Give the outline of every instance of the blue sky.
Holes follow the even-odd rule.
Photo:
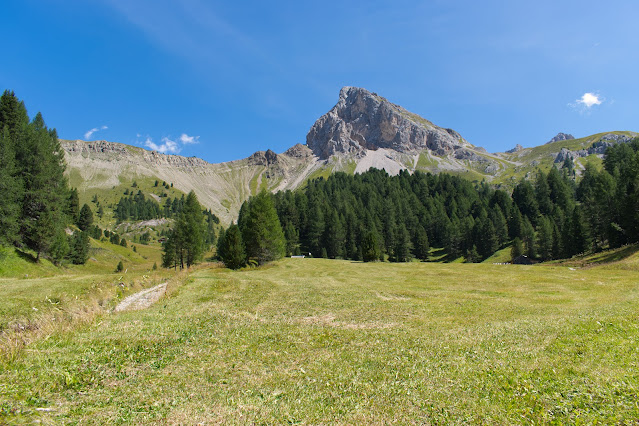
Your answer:
[[[639,2],[633,1],[402,1],[246,1],[240,2],[192,0],[4,0],[0,28],[3,50],[0,66],[0,89],[12,89],[25,102],[32,117],[38,110],[63,139],[101,139],[148,147],[218,162],[243,158],[260,149],[282,152],[296,143],[304,143],[310,125],[336,103],[341,86],[363,86],[444,127],[456,129],[470,142],[496,153],[517,145],[532,146],[546,142],[560,131],[579,137],[610,130],[638,130],[639,70],[639,34],[636,29]]]

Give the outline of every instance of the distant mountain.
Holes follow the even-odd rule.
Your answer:
[[[630,141],[638,133],[628,132],[603,133],[580,139],[561,133],[545,144],[534,148],[524,148],[518,144],[515,149],[503,153],[491,154],[481,147],[473,146],[454,130],[442,128],[366,89],[345,86],[340,92],[337,104],[313,124],[306,138],[306,145],[297,144],[280,155],[270,150],[257,152],[245,159],[216,164],[212,164],[198,158],[164,154],[114,142],[61,141],[65,151],[71,185],[78,188],[82,202],[97,193],[115,189],[136,179],[149,178],[173,183],[176,188],[184,192],[195,190],[201,203],[215,213],[226,224],[236,219],[240,206],[247,198],[263,189],[274,191],[299,188],[310,179],[341,171],[351,174],[365,171],[372,167],[385,170],[390,174],[397,174],[401,170],[451,173],[476,181],[486,180],[498,185],[510,187],[522,177],[530,177],[539,167],[546,170],[556,164],[560,167],[567,156],[573,159],[578,170],[590,158],[600,158],[608,145]],[[160,194],[153,194],[158,200]]]

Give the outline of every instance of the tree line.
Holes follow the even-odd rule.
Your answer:
[[[369,261],[380,260],[403,262],[416,258],[422,260],[436,259],[452,260],[463,256],[467,262],[481,262],[504,247],[512,247],[512,257],[523,255],[540,260],[560,259],[639,241],[639,140],[613,146],[606,153],[603,170],[587,163],[578,184],[572,167],[552,168],[547,172],[539,170],[532,180],[522,179],[509,194],[484,182],[477,184],[452,175],[402,171],[396,176],[389,176],[385,171],[373,169],[361,174],[351,175],[339,173],[312,181],[302,190],[260,194],[243,204],[236,225],[232,225],[220,239],[218,247],[219,256],[228,266],[241,267],[252,259],[258,263],[284,255],[302,254],[320,257]],[[276,255],[258,255],[266,240],[278,246],[283,243],[283,249],[268,249]],[[263,212],[260,220],[252,220],[254,208]],[[269,238],[255,236],[265,235],[267,226],[273,230]],[[275,216],[264,213],[272,209]]]

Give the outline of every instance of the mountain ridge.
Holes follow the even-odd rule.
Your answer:
[[[521,148],[500,153],[489,153],[483,148],[472,145],[454,130],[440,127],[368,90],[348,86],[341,89],[338,101],[333,108],[316,120],[308,132],[306,145],[297,144],[279,154],[269,149],[255,152],[247,158],[219,163],[211,163],[199,158],[168,154],[116,142],[101,141],[61,140],[68,166],[68,174],[72,185],[78,188],[81,195],[87,197],[99,190],[108,190],[137,177],[148,177],[174,183],[175,187],[185,192],[194,190],[203,205],[212,210],[226,225],[236,219],[241,204],[250,196],[264,189],[272,192],[298,188],[310,179],[329,176],[333,172],[359,173],[374,167],[395,175],[401,170],[438,173],[447,172],[478,181],[485,180],[498,185],[511,186],[522,177],[527,177],[538,168],[547,169],[569,157],[576,162],[578,168],[583,166],[580,162],[595,156],[600,156],[607,146],[620,142],[626,142],[638,134],[633,132],[608,132],[577,139],[561,132],[551,141],[533,148]]]

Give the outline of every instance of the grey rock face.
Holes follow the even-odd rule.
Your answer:
[[[258,165],[269,166],[275,164],[277,164],[279,160],[277,155],[273,150],[268,149],[267,151],[260,151],[256,152],[249,157],[248,160],[249,165]]]
[[[298,143],[283,153],[290,157],[299,158],[301,159],[311,157],[313,154],[311,150],[306,146]]]
[[[429,149],[436,155],[441,156],[451,154],[461,148],[472,146],[453,130],[441,128],[365,89],[352,87],[345,87],[341,89],[338,102],[329,112],[318,119],[307,134],[307,146],[321,159],[326,159],[335,154],[339,153],[363,156],[365,151],[383,148],[391,149],[403,153],[414,153]]]
[[[506,151],[506,153],[513,153],[518,152],[524,149],[522,145],[518,144],[513,148],[511,149]]]
[[[566,134],[561,132],[559,133],[549,141],[546,144],[564,140],[569,140],[574,139],[574,136],[570,134]]]
[[[601,155],[605,154],[607,148],[619,143],[627,143],[633,140],[632,136],[609,133],[601,137],[600,141],[594,142],[589,148],[575,151],[571,151],[566,148],[562,148],[555,158],[554,162],[557,163],[563,162],[567,158],[574,160],[577,158],[584,157],[595,154]]]

